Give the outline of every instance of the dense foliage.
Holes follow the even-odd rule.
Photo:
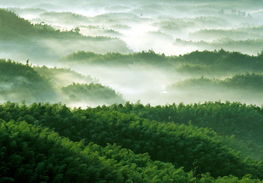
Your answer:
[[[128,150],[122,149],[116,146],[108,146],[104,148],[94,144],[91,144],[85,147],[82,143],[74,143],[67,139],[60,137],[55,133],[45,128],[41,128],[22,122],[17,123],[13,122],[1,122],[0,125],[1,160],[0,167],[0,181],[3,182],[88,182],[157,182],[193,182],[191,174],[184,173],[181,169],[176,170],[172,165],[159,162],[152,162],[147,155],[136,155],[132,152]]]
[[[86,110],[76,109],[72,111],[67,107],[59,105],[48,105],[34,104],[28,107],[23,105],[21,106],[13,104],[1,105],[0,112],[0,118],[7,121],[11,120],[22,121],[24,120],[30,123],[43,125],[53,129],[61,135],[69,138],[74,141],[78,141],[83,139],[87,142],[93,142],[104,146],[108,143],[114,143],[130,149],[137,153],[148,153],[153,160],[158,160],[172,163],[177,167],[184,167],[186,171],[194,170],[195,175],[208,172],[215,177],[220,176],[233,175],[241,177],[249,173],[256,177],[262,178],[261,166],[255,162],[243,160],[238,153],[227,147],[218,135],[214,132],[208,129],[201,129],[191,126],[179,125],[172,123],[162,123],[146,120],[135,116],[108,110],[103,111],[91,109]]]
[[[175,104],[163,106],[154,106],[138,104],[114,105],[110,107],[98,107],[97,110],[113,110],[117,111],[131,114],[135,114],[143,118],[154,120],[162,122],[174,122],[184,124],[188,124],[189,122],[194,126],[211,128],[221,135],[234,135],[241,139],[252,140],[262,144],[263,132],[263,109],[257,106],[249,105],[238,103],[233,103],[225,102],[227,103],[217,102],[207,102],[202,104],[191,104],[187,105],[181,104],[177,105]]]
[[[182,104],[176,105],[177,104],[162,106],[154,106],[138,104],[114,105],[108,108],[106,107],[99,107],[96,109],[101,111],[108,110],[112,110],[126,113],[131,114],[135,114],[143,118],[152,120],[156,120],[160,122],[175,122],[181,124],[189,124],[199,127],[203,127],[210,128],[216,131],[219,135],[230,136],[234,136],[238,140],[244,141],[245,144],[248,144],[242,149],[245,151],[250,151],[249,153],[252,157],[263,160],[262,153],[263,147],[262,138],[263,124],[263,115],[262,108],[257,106],[241,104],[242,103],[233,103],[225,102],[227,103],[217,102],[208,102],[203,104],[194,104],[186,105]]]
[[[68,182],[117,182],[129,182],[156,183],[160,182],[171,183],[211,183],[215,182],[222,183],[259,183],[262,181],[252,179],[248,176],[244,177],[240,180],[232,176],[215,179],[207,175],[203,175],[198,179],[193,177],[191,173],[186,173],[181,169],[175,169],[172,164],[155,161],[151,160],[148,155],[144,154],[138,155],[127,149],[122,149],[115,145],[108,145],[104,148],[95,144],[91,143],[87,146],[83,146],[83,142],[73,142],[60,136],[47,128],[43,128],[32,125],[25,122],[8,122],[0,121],[0,142],[1,146],[0,151],[1,154],[0,159],[0,181],[3,182]]]

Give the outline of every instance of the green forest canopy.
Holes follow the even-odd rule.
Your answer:
[[[110,108],[105,108],[109,110],[91,109],[83,110],[79,109],[71,110],[65,106],[60,105],[36,104],[28,106],[9,103],[0,106],[0,119],[7,121],[13,120],[18,121],[26,121],[32,124],[44,126],[53,129],[61,135],[75,141],[79,141],[84,139],[86,143],[92,142],[104,146],[108,143],[115,143],[124,147],[130,149],[136,153],[149,153],[151,159],[156,160],[173,163],[176,168],[184,167],[186,171],[194,170],[194,174],[198,175],[209,172],[214,177],[223,176],[234,175],[240,177],[249,174],[256,178],[262,178],[262,163],[243,158],[237,151],[227,145],[217,133],[209,129],[198,128],[191,125],[185,125],[173,123],[162,123],[141,118],[133,114],[127,114],[115,111]]]
[[[25,122],[8,122],[0,121],[0,140],[1,144],[0,153],[1,182],[54,182],[58,183],[63,182],[112,182],[116,183],[120,182],[129,182],[156,183],[161,182],[170,183],[174,182],[191,183],[233,183],[260,183],[260,180],[252,179],[248,176],[243,177],[242,180],[232,176],[215,179],[207,175],[197,178],[193,177],[191,173],[186,173],[181,169],[176,169],[170,164],[157,161],[153,161],[145,154],[137,155],[127,149],[123,149],[115,145],[109,145],[102,147],[92,143],[86,146],[81,142],[73,142],[66,138],[60,136],[56,133],[47,128],[40,127],[35,125],[31,125]]]

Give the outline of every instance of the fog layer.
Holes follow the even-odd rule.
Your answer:
[[[104,0],[90,1],[77,0],[73,2],[68,0],[41,1],[25,0],[1,0],[0,5],[0,38],[0,58],[9,59],[25,64],[36,72],[50,87],[50,91],[54,89],[52,100],[74,104],[73,97],[65,93],[65,88],[79,88],[88,93],[92,87],[91,83],[96,83],[99,89],[101,84],[106,91],[115,93],[118,100],[99,101],[99,104],[129,101],[134,102],[150,103],[154,105],[184,102],[189,103],[210,100],[229,100],[256,104],[261,105],[261,88],[244,89],[243,86],[254,82],[258,83],[262,76],[263,24],[263,2],[250,0],[236,1],[223,1],[217,2],[208,0],[192,1],[168,1],[156,2],[145,0],[140,0],[129,2],[119,0],[109,1]],[[5,92],[5,97],[1,96],[0,101],[12,100],[12,96],[6,95],[13,83],[17,83],[16,79],[7,83],[3,75],[1,91]],[[223,87],[224,80],[232,78],[235,83],[240,77],[242,81],[239,87]],[[74,98],[85,102],[80,105],[97,105],[94,101],[84,101],[85,95],[81,98]],[[197,87],[193,84],[202,78],[210,80]],[[254,73],[258,76],[250,78]],[[22,95],[21,102],[26,98]],[[212,80],[216,83],[211,85]]]

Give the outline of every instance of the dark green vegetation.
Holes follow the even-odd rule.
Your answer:
[[[171,164],[167,164],[160,162],[152,162],[147,155],[136,155],[131,151],[114,146],[107,146],[104,148],[94,144],[90,144],[86,147],[81,143],[75,143],[67,139],[62,137],[46,128],[42,128],[30,125],[24,122],[14,123],[16,122],[0,122],[1,161],[0,166],[1,170],[0,175],[1,182],[90,182],[167,182],[179,181],[188,182],[192,182],[193,177],[179,169],[177,171]]]
[[[141,115],[148,111],[153,110],[152,114],[155,115],[154,110],[162,112],[166,111],[166,107],[153,108],[148,106],[126,104],[125,106],[121,105],[117,105],[109,107],[102,107],[84,110],[78,109],[71,110],[63,105],[34,104],[30,106],[12,104],[8,103],[0,107],[0,118],[6,121],[14,120],[15,121],[25,121],[31,124],[47,127],[54,130],[60,135],[77,142],[82,140],[86,145],[91,142],[104,146],[108,143],[114,143],[130,149],[136,153],[149,153],[151,159],[172,163],[177,168],[183,167],[187,171],[192,171],[195,176],[199,177],[204,173],[210,173],[213,177],[233,175],[238,177],[242,177],[247,174],[251,174],[255,178],[262,178],[262,163],[246,159],[246,160],[230,147],[226,143],[217,133],[212,130],[202,128],[198,128],[191,125],[185,125],[173,123],[163,123],[146,119],[148,117]],[[242,106],[232,103],[233,107],[233,113],[237,115],[240,114],[234,110],[234,105],[241,109],[251,110],[252,107]],[[154,120],[162,121],[160,113]],[[138,116],[133,113],[139,108]],[[202,105],[197,105],[196,109],[202,108]],[[214,120],[221,119],[217,116],[214,116]],[[217,104],[209,104],[216,108]],[[213,126],[213,120],[210,125]],[[256,120],[255,123],[261,123]],[[242,125],[233,125],[237,127]],[[185,120],[181,119],[182,123]]]
[[[62,88],[62,91],[67,98],[71,101],[74,102],[98,103],[105,104],[109,104],[124,103],[124,99],[117,93],[112,89],[103,85],[94,83],[88,84],[79,84],[73,83],[73,84]]]
[[[200,127],[204,127],[212,129],[220,135],[227,136],[233,136],[237,139],[250,144],[244,148],[251,149],[251,153],[257,157],[257,158],[262,160],[263,156],[262,155],[263,145],[262,141],[263,135],[263,111],[262,107],[237,103],[206,102],[208,103],[201,104],[183,105],[185,104],[175,105],[177,104],[163,106],[159,106],[153,107],[149,105],[145,106],[141,104],[131,105],[133,104],[119,105],[114,105],[110,107],[98,107],[97,110],[102,111],[114,110],[119,112],[138,115],[139,117],[151,120],[155,120],[161,122],[174,122],[178,124],[190,124],[194,126]],[[261,148],[260,152],[257,148]]]
[[[215,179],[208,176],[204,176],[200,179],[196,179],[190,173],[186,173],[181,169],[176,169],[170,164],[157,161],[153,161],[145,154],[137,155],[127,149],[123,149],[115,145],[109,145],[102,147],[92,143],[86,146],[81,142],[73,142],[66,138],[61,137],[56,133],[48,129],[22,122],[8,122],[0,121],[0,140],[1,146],[0,150],[1,156],[0,155],[1,182],[67,182],[133,182],[154,183],[163,182],[167,183],[172,182],[181,183],[211,183],[216,182],[221,183],[225,182],[248,183],[260,183],[260,180],[253,180],[248,176],[239,180],[235,177],[226,177]]]

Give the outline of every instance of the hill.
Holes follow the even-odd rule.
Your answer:
[[[66,100],[70,102],[76,103],[80,102],[85,103],[107,104],[113,104],[124,103],[124,100],[121,95],[117,93],[112,89],[103,85],[94,83],[88,84],[80,84],[74,83],[72,84],[62,88],[62,91],[67,98]]]
[[[136,182],[153,183],[162,182],[171,183],[175,182],[196,183],[218,183],[222,182],[229,183],[234,182],[258,183],[263,182],[247,176],[241,179],[232,176],[215,179],[207,175],[204,175],[198,179],[193,177],[191,173],[186,173],[181,169],[175,169],[171,164],[150,160],[149,156],[145,154],[138,155],[127,149],[122,149],[115,145],[109,145],[102,147],[92,143],[86,146],[83,145],[83,142],[73,142],[66,138],[60,136],[56,133],[46,128],[31,125],[25,122],[7,122],[1,121],[0,124],[1,160],[0,166],[1,170],[1,182],[58,182],[114,182]]]
[[[13,120],[18,121],[26,121],[29,123],[44,126],[53,129],[61,135],[75,141],[79,141],[84,139],[86,143],[93,142],[105,146],[109,143],[115,143],[123,147],[131,149],[136,153],[149,153],[151,159],[156,160],[173,163],[176,168],[184,167],[187,172],[193,170],[196,176],[208,172],[215,177],[231,175],[242,177],[247,174],[251,174],[255,177],[262,178],[262,172],[261,164],[248,159],[244,160],[238,153],[231,148],[212,130],[199,128],[171,123],[161,123],[140,118],[135,116],[109,110],[99,111],[91,109],[84,110],[76,109],[72,111],[65,106],[57,105],[50,105],[34,104],[28,107],[23,105],[17,105],[9,103],[0,107],[0,119],[7,121]]]
[[[108,51],[126,53],[130,52],[125,43],[117,38],[103,37],[98,37],[84,36],[79,33],[78,29],[74,29],[70,31],[65,31],[56,29],[44,23],[37,24],[33,24],[27,20],[17,16],[16,14],[10,11],[4,9],[0,9],[0,41],[0,47],[5,54],[5,58],[8,58],[16,60],[21,59],[25,59],[29,58],[35,62],[33,63],[39,63],[39,62],[47,64],[47,61],[51,63],[56,61],[63,56],[81,49],[88,50],[101,53]]]
[[[39,75],[31,66],[24,65],[10,61],[4,60],[0,60],[0,91],[1,97],[0,95],[0,100],[4,101],[8,101],[19,102],[24,101],[28,103],[36,101],[42,101],[42,102],[54,100],[56,99],[56,93],[50,83]]]
[[[95,110],[101,111],[108,110],[112,111],[117,111],[130,114],[135,114],[143,118],[154,120],[165,123],[168,122],[173,122],[179,124],[190,124],[194,126],[201,127],[209,128],[215,130],[219,135],[228,136],[232,136],[250,145],[245,148],[246,150],[250,149],[251,153],[258,158],[262,160],[262,141],[263,121],[262,114],[263,116],[262,108],[257,106],[249,105],[238,103],[232,103],[228,102],[224,103],[220,102],[207,102],[202,104],[191,104],[187,105],[183,104],[175,104],[163,106],[154,106],[138,104],[114,105],[110,107],[99,107]],[[261,147],[261,151],[257,150],[257,145]]]
[[[72,70],[71,69],[59,68],[56,67],[54,68],[43,66],[41,67],[33,67],[34,70],[42,77],[49,81],[50,81],[50,83],[57,88],[61,88],[69,85],[75,82],[82,83],[88,83],[95,82],[96,80],[90,76],[83,75]]]
[[[113,53],[101,54],[97,54],[93,52],[89,52],[81,51],[73,53],[63,58],[64,63],[72,64],[105,65],[112,65],[116,66],[120,65],[125,66],[135,64],[145,64],[155,66],[159,68],[164,68],[168,71],[179,72],[188,74],[193,75],[227,75],[235,73],[245,73],[249,72],[262,73],[263,65],[263,58],[261,53],[257,56],[251,56],[247,55],[237,52],[230,52],[222,50],[214,51],[198,51],[192,52],[188,54],[177,56],[166,56],[163,54],[158,54],[150,50],[151,51],[145,52],[145,51],[136,53],[128,54]]]
[[[128,181],[133,182],[155,182],[160,181],[173,182],[170,180],[180,180],[191,181],[191,174],[184,173],[181,169],[176,170],[169,164],[151,161],[147,155],[136,155],[132,152],[128,150],[122,149],[116,146],[108,146],[104,148],[94,144],[85,146],[81,143],[74,142],[62,137],[48,129],[30,125],[25,122],[21,122],[17,123],[13,122],[0,122],[0,128],[1,134],[0,138],[1,146],[1,162],[0,166],[2,170],[0,174],[1,176],[1,181],[8,182],[58,182],[124,182]]]

